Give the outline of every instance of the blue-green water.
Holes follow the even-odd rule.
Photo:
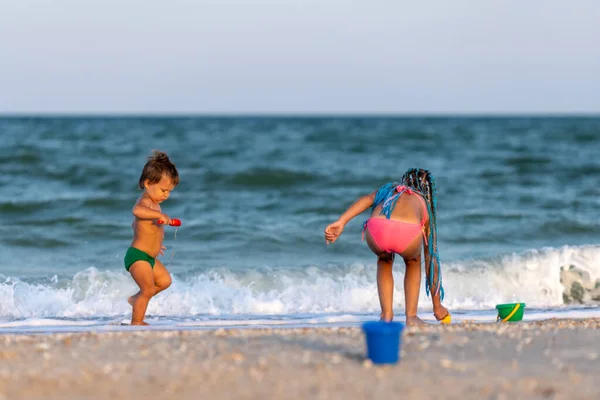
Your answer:
[[[148,311],[150,318],[199,321],[209,320],[313,318],[341,315],[375,315],[379,308],[375,283],[375,258],[359,238],[365,214],[352,221],[337,244],[326,246],[322,232],[355,198],[400,177],[407,168],[415,166],[431,169],[437,180],[439,245],[449,308],[466,313],[493,308],[496,303],[519,300],[541,310],[565,307],[559,268],[572,265],[589,273],[591,282],[600,278],[599,218],[600,118],[325,118],[132,118],[95,118],[0,118],[0,247],[4,259],[0,267],[0,322],[64,319],[76,321],[129,319],[130,308],[124,299],[135,291],[135,285],[122,266],[122,258],[131,240],[131,209],[139,193],[137,183],[141,169],[152,149],[166,150],[179,169],[181,182],[163,208],[170,216],[182,219],[183,227],[167,231],[163,261],[175,278],[172,287],[152,300]],[[402,313],[402,264],[395,267],[397,289],[394,302]],[[423,292],[420,307],[428,314],[429,303]],[[584,303],[595,308],[599,302],[587,299]]]

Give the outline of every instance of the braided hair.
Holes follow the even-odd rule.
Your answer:
[[[437,236],[437,225],[436,221],[437,209],[437,197],[435,179],[429,170],[416,168],[411,168],[406,171],[402,177],[402,184],[416,190],[424,195],[427,205],[429,217],[429,235],[428,240],[429,246],[429,265],[424,266],[430,270],[428,282],[426,282],[426,294],[430,295],[430,288],[435,288],[435,294],[440,293],[440,299],[443,300],[444,296],[444,290],[442,286],[442,280],[438,249]],[[435,273],[436,267],[437,265],[437,283]]]

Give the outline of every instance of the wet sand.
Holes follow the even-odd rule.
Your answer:
[[[407,328],[402,337],[401,362],[394,366],[375,366],[366,359],[365,340],[360,328],[236,329],[208,331],[138,331],[126,332],[18,335],[0,335],[0,400],[17,399],[231,399],[386,399],[399,398],[424,399],[600,399],[600,319],[552,320],[506,324],[484,324],[464,323],[447,326],[433,325]]]

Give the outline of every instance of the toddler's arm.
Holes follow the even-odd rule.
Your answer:
[[[143,198],[137,202],[132,211],[133,215],[139,219],[146,220],[162,219],[166,225],[170,222],[170,218],[165,214],[158,210],[152,209],[150,206],[150,200]]]

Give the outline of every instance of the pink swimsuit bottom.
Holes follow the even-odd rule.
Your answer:
[[[419,196],[422,202],[424,209],[424,214],[421,223],[410,223],[401,221],[391,220],[384,218],[370,218],[364,223],[363,238],[364,241],[364,231],[368,230],[378,248],[388,253],[395,253],[400,254],[407,249],[412,242],[419,234],[423,234],[425,243],[427,244],[427,240],[424,229],[427,210],[424,200]],[[413,194],[411,190],[405,190],[404,193]]]

